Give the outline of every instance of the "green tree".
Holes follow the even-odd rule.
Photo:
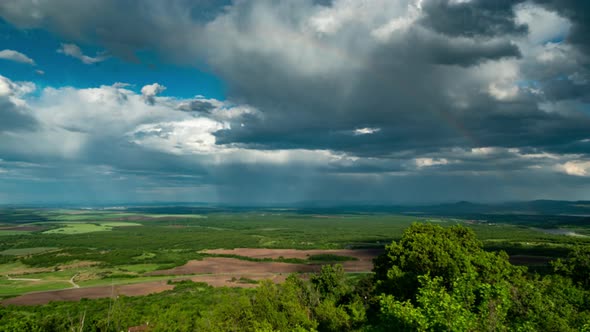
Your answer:
[[[559,259],[552,263],[555,272],[570,277],[575,282],[579,284],[586,289],[590,289],[590,246],[576,246],[568,255],[566,260]]]
[[[336,301],[338,301],[351,290],[346,281],[345,273],[341,264],[337,264],[335,265],[326,265],[322,266],[321,271],[317,274],[312,275],[310,279],[311,282],[319,292],[322,298],[332,298]]]
[[[413,224],[404,233],[399,243],[394,241],[386,247],[386,252],[376,259],[374,269],[377,292],[391,294],[402,300],[414,300],[419,286],[419,277],[428,274],[433,278],[440,277],[441,284],[447,289],[451,289],[454,282],[464,274],[470,274],[475,275],[477,279],[484,282],[493,283],[517,272],[508,261],[508,256],[504,253],[497,253],[487,252],[482,249],[482,244],[477,240],[473,230],[460,226],[454,226],[446,228],[429,224]]]
[[[406,231],[399,243],[394,242],[386,248],[386,253],[377,259],[375,266],[375,280],[380,300],[380,325],[383,330],[420,331],[577,331],[585,329],[590,319],[590,293],[577,285],[584,285],[584,275],[576,272],[574,266],[581,266],[580,270],[584,271],[588,257],[582,249],[574,251],[567,261],[556,263],[556,270],[572,278],[555,275],[543,277],[526,275],[526,269],[511,266],[505,253],[485,252],[471,230],[458,226],[443,228],[439,226],[414,224]]]

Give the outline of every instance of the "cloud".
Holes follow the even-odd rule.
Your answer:
[[[445,165],[450,164],[448,160],[444,158],[439,159],[427,158],[419,158],[415,159],[416,166],[419,168],[436,166],[441,165]]]
[[[0,133],[10,131],[19,131],[34,128],[36,125],[36,121],[31,115],[27,103],[23,98],[28,94],[35,90],[35,84],[24,82],[14,82],[7,78],[0,75],[0,120]]]
[[[103,54],[98,53],[95,57],[91,57],[83,54],[79,46],[73,44],[69,44],[63,43],[57,52],[77,59],[81,61],[82,63],[90,65],[91,64],[95,64],[107,60],[110,56]]]
[[[229,128],[228,124],[221,123],[207,118],[195,118],[176,122],[169,122],[141,125],[129,134],[133,143],[153,149],[160,150],[170,153],[179,154],[213,153],[218,151],[221,147],[216,146],[216,139],[213,133],[222,129]]]
[[[141,90],[141,93],[146,103],[152,105],[155,103],[155,97],[159,94],[166,90],[166,87],[157,83],[154,83],[150,85],[143,86]]]
[[[380,131],[382,129],[378,128],[373,128],[365,127],[367,128],[363,128],[355,129],[354,132],[355,135],[368,135],[376,133]]]
[[[587,11],[584,1],[493,1],[397,0],[355,1],[351,0],[199,1],[173,0],[165,5],[151,0],[140,2],[59,0],[53,3],[29,0],[0,2],[0,17],[22,28],[43,28],[76,44],[101,47],[114,56],[135,62],[138,50],[155,51],[162,61],[205,68],[219,77],[227,88],[227,100],[160,96],[167,81],[144,86],[139,93],[124,85],[102,86],[91,89],[51,88],[42,90],[39,98],[16,97],[19,114],[30,114],[39,124],[36,129],[0,137],[3,154],[19,158],[51,158],[88,165],[110,165],[113,173],[140,183],[147,181],[169,194],[176,185],[199,197],[226,197],[230,200],[291,200],[327,197],[381,199],[471,198],[485,187],[487,197],[520,198],[542,195],[587,198],[587,176],[575,176],[587,171],[590,119],[587,115],[590,77]],[[187,190],[180,178],[201,189]],[[141,197],[158,191],[141,187]],[[23,144],[36,149],[27,156]],[[74,53],[84,56],[78,47]]]
[[[0,51],[0,59],[23,63],[33,65],[35,65],[35,61],[26,55],[17,51],[6,49],[4,50]]]
[[[476,36],[492,37],[503,35],[511,35],[515,36],[526,34],[528,30],[527,26],[516,20],[513,6],[521,1],[498,1],[492,2],[483,0],[469,1],[424,1],[424,15],[421,21],[422,24],[438,32],[451,36],[478,37]]]
[[[206,113],[210,113],[216,107],[210,102],[205,100],[201,100],[197,99],[198,100],[192,100],[186,103],[179,105],[179,109],[184,111],[191,112]]]
[[[574,161],[569,161],[561,165],[559,165],[559,168],[564,172],[569,175],[584,177],[585,176],[590,176],[590,161],[581,161],[578,160]]]

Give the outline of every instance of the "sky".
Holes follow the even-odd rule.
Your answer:
[[[336,202],[342,204],[395,204],[445,202],[464,200],[486,202],[543,199],[590,200],[590,8],[590,2],[574,0],[154,0],[4,0],[0,2],[0,204],[50,203],[106,204],[120,202],[206,202],[215,204],[270,205],[304,202]]]

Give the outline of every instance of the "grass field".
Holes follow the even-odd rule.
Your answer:
[[[115,227],[122,227],[141,226],[141,224],[128,222],[98,222],[94,223],[82,222],[68,222],[64,223],[58,223],[64,227],[61,227],[43,232],[45,234],[77,234],[97,232],[106,231],[111,231]]]
[[[2,278],[0,278],[0,297],[4,297],[13,296],[26,293],[35,292],[57,290],[72,287],[67,281],[27,281],[9,280],[5,277]]]

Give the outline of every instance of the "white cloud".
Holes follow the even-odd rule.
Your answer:
[[[363,128],[355,129],[354,132],[355,135],[368,135],[376,133],[380,131],[382,129],[378,128],[374,128],[366,127],[367,128]]]
[[[543,64],[547,65],[551,64],[555,62],[566,62],[572,51],[572,47],[569,45],[558,43],[553,43],[549,42],[544,45],[539,51],[536,57],[536,60]]]
[[[516,18],[516,22],[520,24],[526,24],[528,27],[528,38],[531,43],[537,44],[541,44],[555,39],[564,38],[567,34],[571,27],[571,23],[566,19],[558,15],[557,13],[548,11],[541,7],[527,2],[523,4],[516,6],[515,10]]]
[[[262,150],[243,148],[229,144],[217,144],[215,134],[218,130],[231,130],[231,125],[226,122],[220,122],[206,117],[199,117],[173,122],[163,122],[141,125],[127,135],[131,142],[147,149],[178,155],[198,157],[201,164],[210,165],[219,165],[240,163],[253,164],[311,164],[325,166],[334,163],[339,165],[355,162],[358,158],[346,154],[323,150],[294,149]]]
[[[388,40],[390,36],[394,33],[399,31],[403,31],[407,29],[411,26],[421,17],[422,13],[422,4],[423,0],[416,0],[407,5],[407,10],[405,15],[392,19],[385,24],[375,29],[371,32],[373,36],[379,40],[384,41]]]
[[[78,89],[70,87],[58,88],[47,88],[43,90],[40,96],[30,102],[36,117],[49,127],[55,127],[100,136],[122,137],[127,133],[144,124],[179,121],[191,118],[191,114],[177,110],[177,104],[185,101],[183,100],[171,99],[166,102],[157,102],[153,105],[147,106],[143,95],[127,89],[124,84],[118,83],[112,86],[101,86],[96,88]]]
[[[474,74],[477,78],[487,82],[487,93],[498,100],[503,101],[514,99],[519,95],[520,89],[516,82],[521,78],[520,65],[518,61],[511,59],[506,59],[501,61],[489,62],[481,65],[475,69]]]
[[[492,147],[480,147],[478,148],[473,148],[471,149],[471,153],[477,155],[489,155],[498,152],[498,148]]]
[[[212,134],[219,130],[231,128],[228,123],[222,123],[206,118],[194,118],[175,122],[164,122],[152,124],[139,125],[135,130],[128,134],[133,143],[153,149],[175,154],[190,154],[211,153],[216,152],[220,149],[216,144],[216,137]]]
[[[541,152],[539,153],[518,153],[517,155],[525,159],[544,159],[559,160],[560,156],[559,155],[545,152]]]
[[[2,59],[23,63],[33,65],[35,65],[35,61],[26,55],[17,51],[8,49],[7,49],[0,51],[0,59]]]
[[[129,84],[117,83],[112,86],[101,86],[96,88],[78,89],[70,87],[56,88],[49,87],[42,90],[37,98],[25,99],[26,95],[35,89],[34,84],[26,82],[14,82],[0,75],[0,99],[5,98],[26,108],[28,114],[40,124],[35,130],[23,132],[0,132],[0,153],[16,153],[29,156],[50,156],[73,160],[83,157],[85,152],[98,142],[102,144],[132,144],[138,148],[162,152],[169,154],[199,157],[207,156],[206,163],[225,162],[237,162],[241,160],[279,162],[286,155],[290,158],[296,158],[297,153],[258,152],[254,150],[242,149],[227,145],[218,145],[214,133],[220,130],[230,130],[232,121],[239,125],[243,122],[242,117],[248,115],[260,116],[260,112],[254,108],[247,105],[238,105],[213,99],[200,98],[191,100],[172,98],[155,99],[156,95],[165,88],[157,83],[142,87],[140,94],[128,89]],[[212,105],[211,111],[204,116],[180,110],[182,105],[189,105],[191,101],[207,102]],[[153,98],[153,105],[146,106],[146,98]],[[221,159],[215,154],[225,154]]]
[[[142,95],[146,103],[153,105],[155,102],[155,97],[159,94],[166,90],[166,87],[157,83],[153,83],[153,84],[142,87],[141,92]]]
[[[435,166],[442,165],[446,165],[450,163],[446,158],[415,158],[414,161],[417,167],[420,168]]]
[[[104,54],[98,54],[94,57],[89,57],[91,56],[84,55],[80,47],[74,44],[68,44],[64,43],[56,52],[70,56],[79,60],[85,64],[93,64],[105,61],[110,57]]]
[[[491,83],[489,86],[489,94],[499,100],[508,100],[513,99],[518,96],[519,91],[519,87],[514,85],[502,85],[495,83]]]
[[[330,7],[323,7],[319,10],[313,12],[307,21],[308,26],[319,34],[333,35],[343,30],[352,25],[360,25],[371,31],[374,37],[380,39],[385,38],[395,31],[409,26],[417,19],[421,9],[422,0],[403,0],[399,1],[381,0],[368,1],[348,0],[335,0]]]
[[[581,161],[576,160],[572,161],[569,161],[565,163],[558,166],[558,169],[565,173],[569,175],[585,177],[586,176],[590,176],[590,161]]]
[[[34,91],[35,91],[36,87],[34,83],[30,82],[15,82],[1,75],[0,76],[0,98],[7,98],[10,102],[16,106],[21,107],[26,106],[26,101],[22,98]]]

